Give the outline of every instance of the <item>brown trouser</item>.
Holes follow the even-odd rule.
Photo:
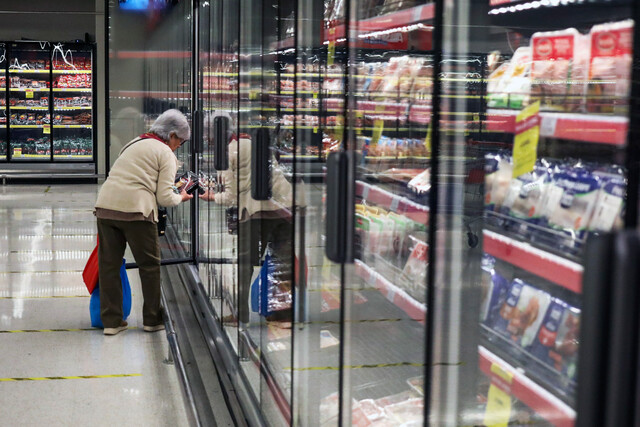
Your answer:
[[[120,278],[120,270],[127,243],[129,244],[135,260],[138,265],[144,301],[143,310],[143,324],[147,326],[154,326],[162,323],[162,316],[160,310],[160,251],[156,224],[148,221],[123,221],[98,218],[97,220],[99,243],[98,248],[100,301],[102,322],[105,328],[111,328],[118,327],[123,319],[123,303],[122,286]]]

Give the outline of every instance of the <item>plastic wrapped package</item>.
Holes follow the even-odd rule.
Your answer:
[[[485,209],[491,211],[499,211],[506,196],[510,186],[512,175],[513,165],[509,156],[500,154],[489,154],[485,156]]]
[[[587,111],[595,113],[611,113],[625,115],[628,109],[628,98],[630,94],[631,69],[633,54],[633,20],[627,20],[619,22],[597,25],[592,28],[590,33],[591,45],[591,54],[589,70],[589,79],[587,101]]]
[[[531,48],[527,47],[521,47],[515,51],[511,61],[503,64],[499,67],[489,76],[487,85],[488,101],[488,107],[495,108],[503,108],[520,109],[529,104],[529,96],[531,89]]]
[[[500,314],[500,311],[506,299],[509,288],[509,284],[506,278],[505,278],[495,270],[495,258],[485,254],[482,260],[482,279],[481,283],[482,291],[480,321],[489,327],[493,327]]]
[[[542,109],[557,111],[579,111],[584,108],[590,55],[589,37],[581,35],[574,27],[560,31],[542,32],[535,33],[531,39],[532,52],[531,85],[531,102],[540,100]]]

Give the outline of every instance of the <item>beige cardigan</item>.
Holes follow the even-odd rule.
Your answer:
[[[154,139],[140,139],[136,138],[124,146],[99,192],[95,207],[130,213],[142,213],[145,217],[154,212],[154,221],[158,220],[157,205],[168,207],[178,205],[182,199],[180,195],[174,193],[173,187],[178,167],[177,159],[168,145]]]
[[[251,195],[251,139],[242,138],[238,140],[233,140],[229,145],[229,170],[218,172],[218,181],[224,184],[225,191],[215,194],[215,202],[223,205],[232,206],[240,205],[239,219],[245,220],[259,212],[271,212],[283,209],[291,211],[293,202],[293,189],[291,184],[286,178],[275,160],[272,161],[272,175],[271,179],[272,195],[271,200],[261,201],[253,199]],[[299,206],[304,204],[303,200],[296,200]],[[298,199],[304,194],[298,194]]]

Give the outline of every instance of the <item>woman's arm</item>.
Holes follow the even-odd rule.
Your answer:
[[[183,192],[181,194],[177,194],[173,191],[174,181],[177,170],[177,161],[174,154],[168,151],[163,151],[159,167],[158,178],[156,192],[156,197],[158,205],[165,207],[169,207],[176,206],[183,201],[194,197]]]

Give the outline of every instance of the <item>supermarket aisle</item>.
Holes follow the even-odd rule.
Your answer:
[[[81,271],[95,242],[96,229],[92,209],[98,189],[97,185],[37,186],[0,186],[0,414],[0,425],[147,425],[178,426],[188,424],[174,367],[163,363],[168,350],[166,338],[163,332],[151,334],[142,332],[141,293],[137,271],[129,271],[134,303],[129,323],[131,329],[113,337],[105,337],[100,330],[91,329],[88,310],[89,299],[81,277]]]

